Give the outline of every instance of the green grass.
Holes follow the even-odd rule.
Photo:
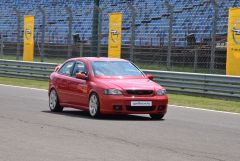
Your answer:
[[[185,95],[169,94],[169,104],[172,104],[182,106],[188,106],[192,107],[209,109],[223,111],[233,112],[240,113],[240,102],[221,99],[208,98],[204,97],[190,96]],[[28,87],[44,89],[48,89],[48,82],[46,81],[29,80],[25,79],[8,78],[4,77],[0,77],[0,84],[6,84],[11,85]]]
[[[174,105],[185,106],[200,108],[210,109],[213,110],[224,111],[240,113],[240,102],[238,101],[222,99],[202,97],[198,96],[190,96],[184,95],[170,94],[169,97],[169,103]]]
[[[4,77],[0,77],[0,84],[12,85],[17,86],[28,87],[35,88],[44,89],[48,89],[48,82],[46,81],[31,80],[25,79],[10,78]]]

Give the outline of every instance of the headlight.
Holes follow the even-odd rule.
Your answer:
[[[159,96],[166,95],[166,89],[159,89],[161,90],[157,90],[157,95]]]
[[[122,92],[120,90],[116,89],[105,89],[104,92],[104,94],[109,95],[122,95]]]

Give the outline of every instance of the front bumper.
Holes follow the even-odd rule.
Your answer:
[[[149,97],[129,96],[124,96],[102,95],[100,98],[100,112],[103,114],[164,114],[167,112],[168,96],[164,95],[165,96],[153,96]],[[152,106],[148,107],[140,107],[142,106],[132,107],[131,105],[131,101],[152,101]]]

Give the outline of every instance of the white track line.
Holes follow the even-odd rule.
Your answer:
[[[206,111],[211,112],[222,113],[227,114],[240,115],[240,113],[229,112],[221,111],[207,109],[199,108],[184,106],[172,105],[168,105],[170,106],[178,108],[182,108],[195,110]],[[47,92],[49,90],[35,88],[25,87],[10,85],[0,84],[0,86],[3,86],[17,88],[27,89],[34,90],[43,91]]]
[[[8,87],[19,88],[33,90],[44,91],[48,91],[48,90],[36,88],[26,87],[18,86],[10,85],[0,84],[0,86],[4,86]]]
[[[227,114],[240,115],[240,113],[228,112],[224,111],[220,111],[207,109],[192,107],[184,106],[172,105],[168,105],[170,106],[178,108],[182,108],[196,110],[204,111],[211,112],[222,113]]]

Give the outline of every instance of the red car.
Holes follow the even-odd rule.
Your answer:
[[[164,88],[152,81],[153,77],[150,75],[146,75],[137,67],[132,63],[126,60],[113,58],[83,57],[79,58],[68,59],[63,65],[56,67],[55,71],[50,75],[49,90],[49,106],[51,111],[55,112],[59,112],[63,110],[63,107],[69,107],[89,111],[89,114],[93,117],[97,117],[101,114],[149,114],[154,119],[162,119],[167,111],[168,97]]]

